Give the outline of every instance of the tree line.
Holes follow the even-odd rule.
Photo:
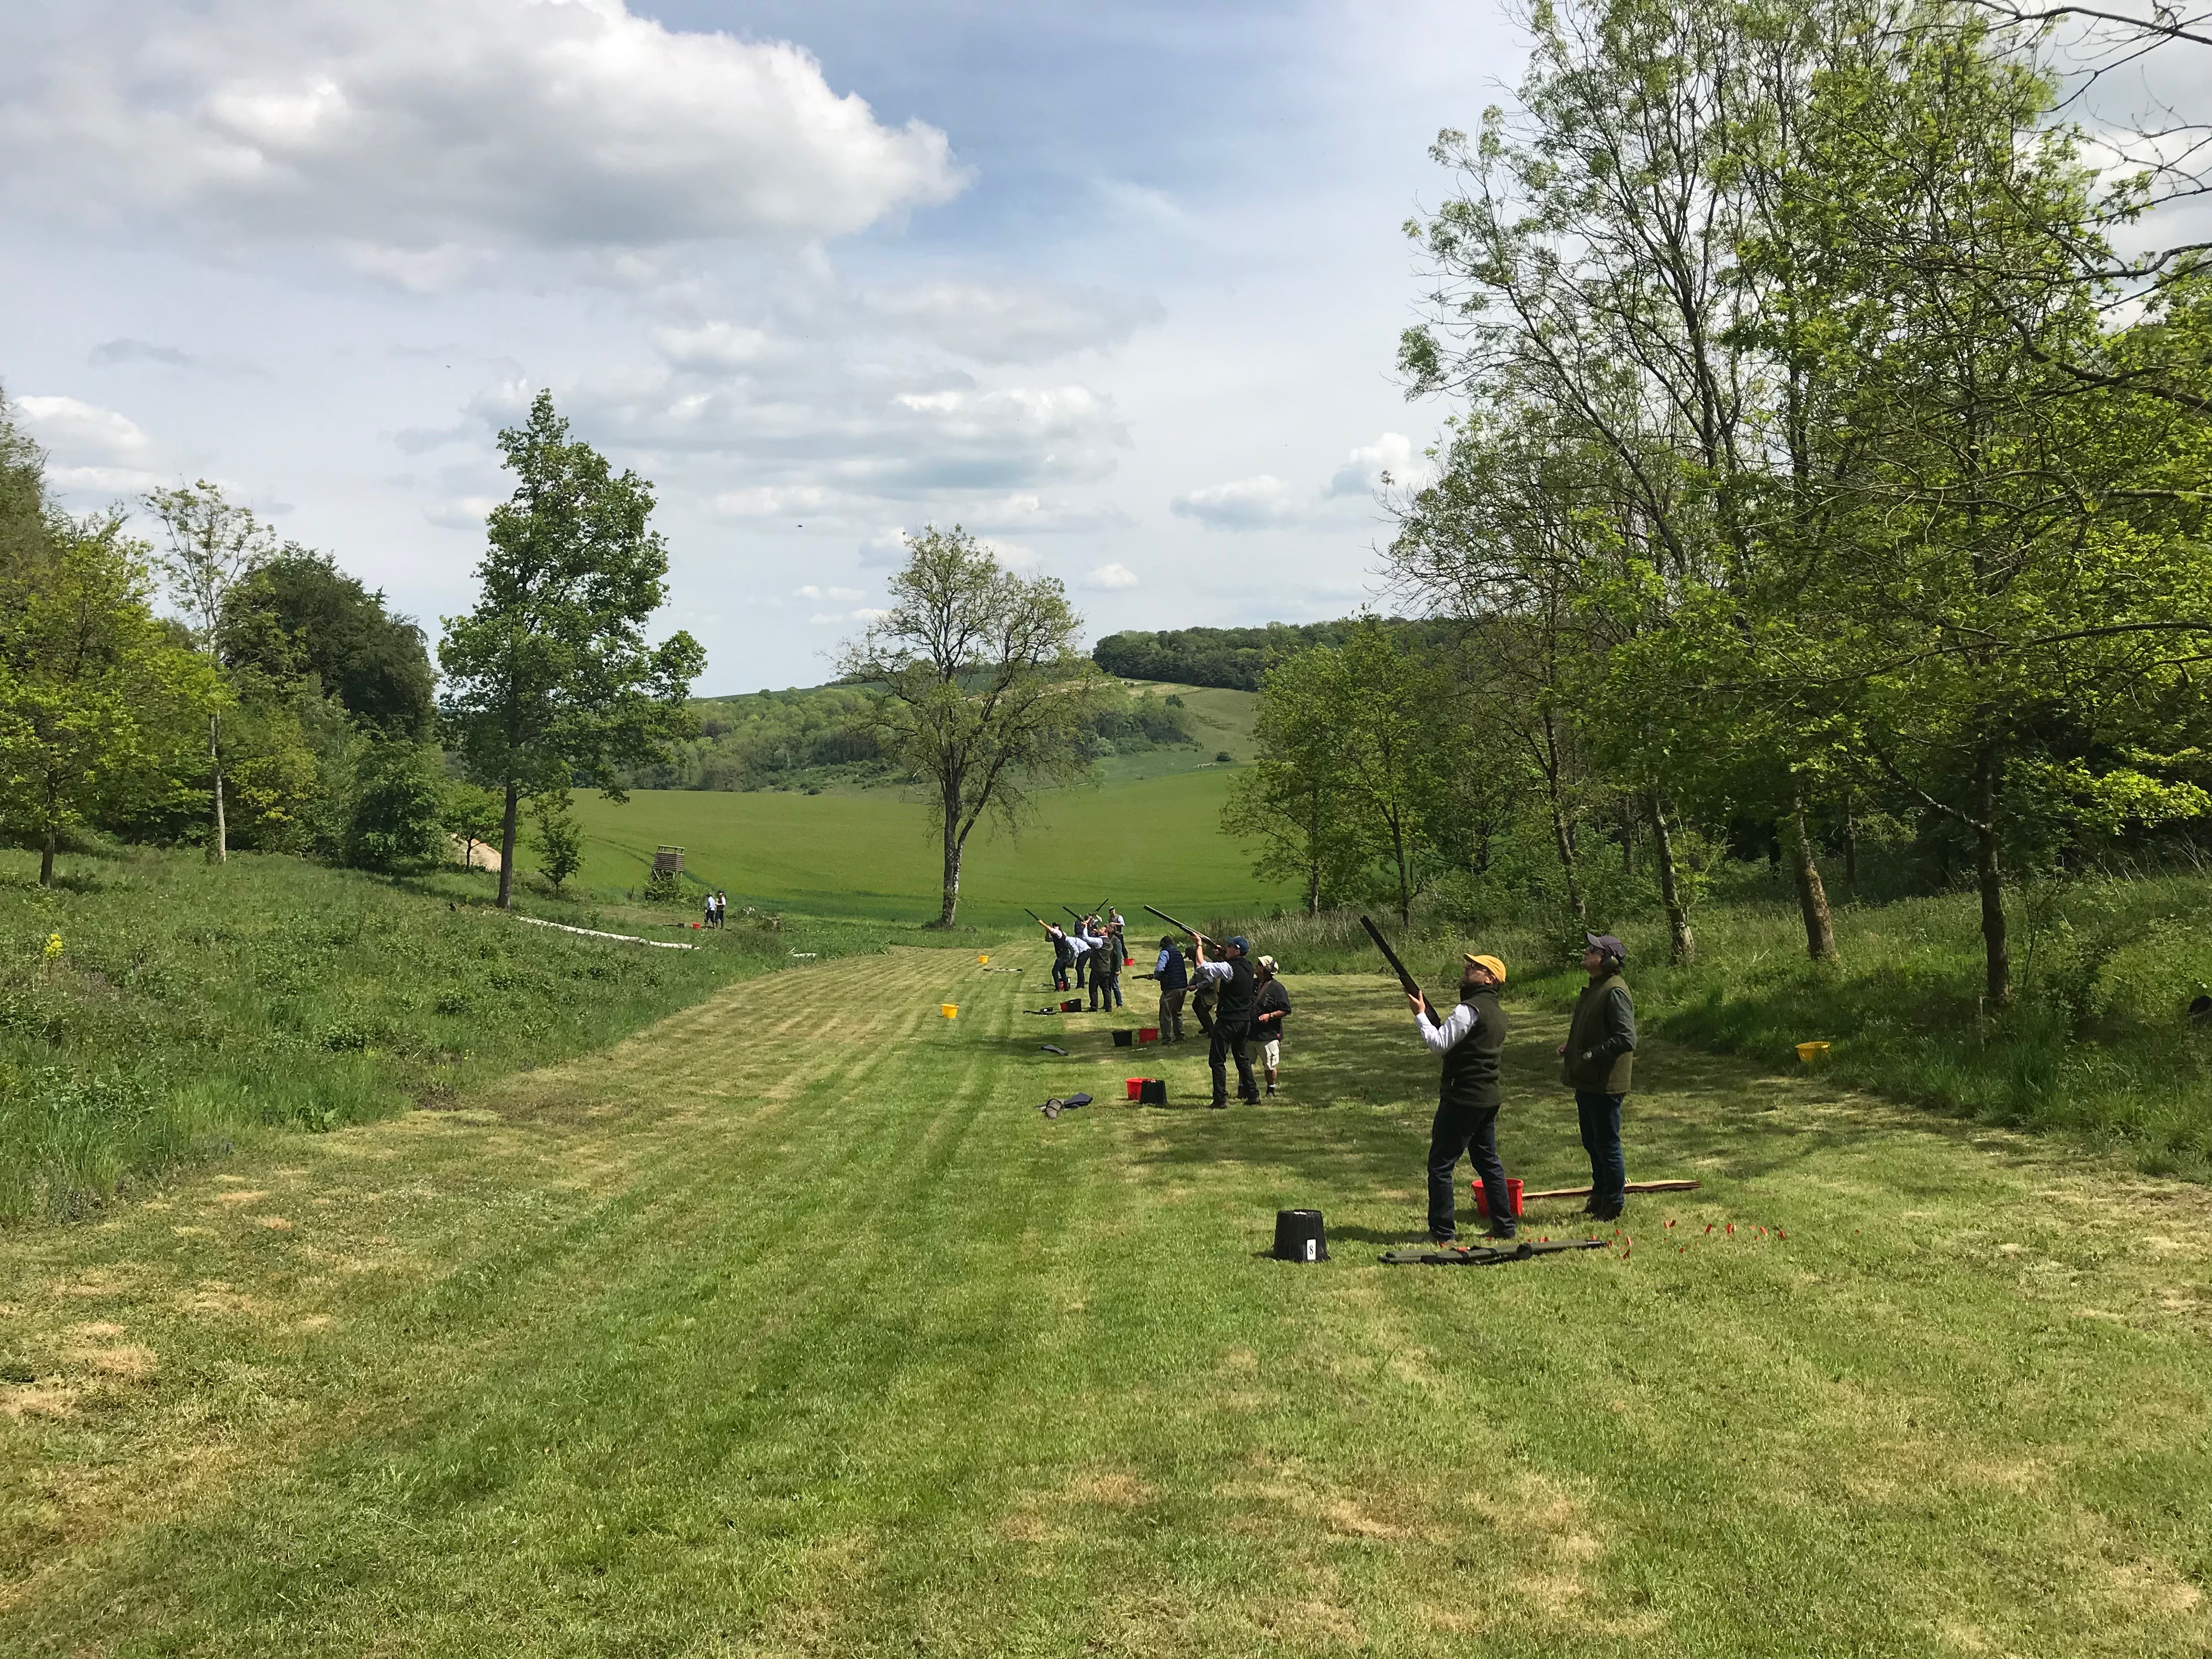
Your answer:
[[[520,817],[535,817],[541,866],[557,887],[580,863],[580,841],[567,808],[573,788],[594,786],[619,797],[618,768],[654,761],[693,729],[685,702],[703,653],[686,633],[651,643],[645,629],[665,598],[666,549],[650,527],[652,487],[574,439],[543,392],[524,422],[499,434],[514,492],[489,514],[476,608],[444,622],[434,673],[423,631],[323,553],[278,538],[253,512],[206,481],[151,491],[138,504],[158,539],[134,537],[129,507],[72,515],[46,489],[43,456],[0,404],[0,830],[40,849],[40,882],[53,883],[57,854],[87,831],[159,844],[198,844],[218,863],[237,848],[297,854],[385,872],[446,859],[449,836],[500,846],[499,903],[509,904]]]
[[[1091,659],[1107,673],[1126,678],[1256,692],[1267,672],[1279,662],[1307,649],[1342,645],[1352,622],[1348,618],[1305,624],[1272,623],[1250,628],[1193,628],[1169,630],[1128,630],[1104,636],[1093,646]],[[1419,629],[1421,623],[1390,619],[1398,625]]]
[[[695,700],[691,707],[699,724],[696,737],[672,744],[665,760],[623,770],[625,787],[746,791],[813,789],[836,785],[873,785],[911,781],[913,775],[899,746],[876,720],[877,686],[841,684]],[[1109,683],[1099,687],[1090,702],[1087,732],[1081,735],[1094,760],[1197,743],[1194,728],[1180,697],[1129,692]]]
[[[1397,493],[1385,568],[1400,596],[1450,629],[1425,643],[1373,623],[1272,669],[1262,685],[1261,765],[1242,781],[1226,821],[1261,837],[1262,868],[1302,879],[1310,905],[1380,888],[1405,915],[1425,888],[1482,879],[1503,848],[1577,918],[1589,914],[1594,829],[1644,860],[1679,961],[1694,954],[1696,897],[1718,850],[1772,833],[1789,861],[1810,956],[1836,956],[1823,865],[1872,825],[1958,851],[1978,896],[1988,998],[2012,994],[2004,889],[2021,872],[2080,860],[2117,838],[2201,826],[2212,803],[2212,736],[2202,689],[2212,612],[2205,489],[2212,460],[2212,278],[2197,248],[2118,249],[2173,179],[2155,167],[2112,169],[2066,118],[2045,33],[1974,6],[1865,0],[1569,0],[1531,14],[1532,54],[1514,109],[1436,142],[1451,194],[1407,227],[1431,271],[1426,321],[1406,332],[1398,360],[1413,394],[1454,401],[1429,485]]]

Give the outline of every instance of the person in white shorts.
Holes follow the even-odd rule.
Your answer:
[[[1256,994],[1253,1035],[1259,1042],[1267,1096],[1275,1095],[1279,1076],[1283,1026],[1291,1007],[1287,993],[1277,975],[1276,961],[1270,956],[1261,956],[1255,961]]]

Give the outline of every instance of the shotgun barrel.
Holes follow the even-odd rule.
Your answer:
[[[1211,939],[1164,912],[1149,904],[1145,904],[1142,908],[1176,929],[1188,934],[1194,939],[1201,940],[1206,943],[1215,943]]]
[[[1370,918],[1363,913],[1359,921],[1396,975],[1402,987],[1408,994],[1421,997],[1424,1013],[1431,1024],[1442,1024],[1421,988]]]

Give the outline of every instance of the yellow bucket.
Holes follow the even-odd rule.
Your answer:
[[[1799,1042],[1796,1046],[1797,1056],[1802,1063],[1809,1064],[1817,1059],[1825,1057],[1830,1051],[1831,1044],[1826,1041]]]
[[[951,1003],[940,1004],[940,1012],[944,1018],[949,1019],[957,1018],[958,1012],[958,1005]]]
[[[979,954],[977,958],[979,964],[988,964],[991,957],[987,954]]]

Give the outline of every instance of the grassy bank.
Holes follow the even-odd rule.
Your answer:
[[[2212,1471],[2202,1429],[2212,1402],[2212,1195],[1744,1063],[1663,1042],[1647,1054],[1629,1133],[1632,1174],[1699,1177],[1697,1193],[1638,1200],[1603,1250],[1491,1268],[1383,1267],[1376,1253],[1422,1233],[1421,1158],[1437,1073],[1384,981],[1298,978],[1282,1099],[1216,1114],[1203,1109],[1199,1054],[1146,1052],[1171,1104],[1037,1114],[1047,1093],[1121,1091],[1106,1017],[1041,1021],[970,956],[906,951],[736,984],[602,1056],[507,1079],[444,1111],[247,1148],[89,1226],[0,1237],[0,1650],[26,1656],[313,1654],[820,1657],[1535,1654],[1548,1659],[1841,1659],[1943,1653],[2166,1659],[2212,1645]],[[1500,1125],[1507,1159],[1532,1188],[1572,1185],[1586,1166],[1564,1097],[1532,1087]],[[1275,1209],[1322,1207],[1334,1259],[1310,1267],[1266,1260]],[[1508,1075],[1540,1075],[1562,1022],[1519,1010]],[[1531,1218],[1555,1236],[1576,1218],[1559,1203]]]
[[[2018,997],[2009,1008],[1986,1008],[1976,899],[1964,893],[1836,906],[1839,964],[1818,968],[1808,960],[1796,906],[1764,872],[1741,871],[1697,915],[1698,959],[1686,969],[1667,966],[1664,925],[1649,919],[1597,919],[1629,945],[1641,1017],[1653,1034],[1751,1058],[1779,1071],[1799,1068],[1796,1044],[1823,1040],[1832,1046],[1819,1064],[1839,1081],[1983,1122],[2063,1131],[2090,1143],[2121,1147],[2147,1171],[2212,1179],[2212,1031],[2191,1025],[2187,1004],[2212,988],[2212,878],[2176,876],[2032,888],[2011,898]],[[1437,991],[1453,983],[1461,949],[1495,950],[1512,963],[1516,992],[1553,1007],[1567,1006],[1579,983],[1574,934],[1525,922],[1469,932],[1418,918],[1410,963]],[[1295,971],[1372,971],[1376,959],[1352,914],[1246,919],[1237,922]]]
[[[779,932],[756,926],[680,936],[697,951],[652,949],[532,927],[486,908],[490,878],[459,873],[407,885],[284,858],[242,855],[216,869],[194,854],[142,852],[115,859],[70,860],[65,886],[40,890],[28,855],[0,854],[0,1219],[39,1213],[79,1214],[151,1173],[266,1127],[319,1130],[380,1115],[411,1101],[435,1105],[495,1074],[597,1048],[738,977],[790,964],[794,950],[826,957],[881,947],[887,931],[878,924],[787,918]],[[542,917],[677,939],[667,913],[561,905],[539,897],[525,907]]]

